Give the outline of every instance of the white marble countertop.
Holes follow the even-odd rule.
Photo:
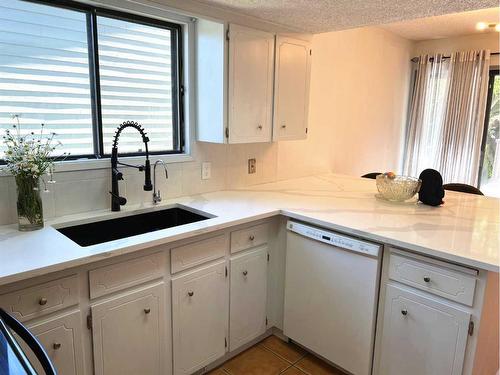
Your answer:
[[[457,263],[499,273],[500,237],[500,199],[451,192],[447,192],[444,206],[432,207],[421,204],[402,204],[387,202],[375,198],[376,190],[375,181],[371,180],[332,174],[325,174],[253,186],[243,189],[215,192],[169,200],[153,208],[149,205],[123,207],[121,212],[99,211],[63,217],[47,222],[44,229],[33,232],[18,232],[15,225],[0,226],[0,285],[96,261],[100,259],[127,253],[256,220],[281,214],[331,229],[382,242]],[[173,204],[179,204],[214,215],[211,219],[82,248],[58,232],[55,227],[129,214],[137,210],[161,209]]]

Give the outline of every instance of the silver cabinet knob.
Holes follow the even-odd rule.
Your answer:
[[[431,281],[430,277],[426,276],[423,278],[424,282],[429,283]]]
[[[247,276],[248,272],[247,270],[244,270],[243,273],[244,276]]]
[[[250,241],[253,241],[255,239],[254,235],[250,235],[249,238]]]
[[[193,291],[188,291],[188,296],[191,297],[195,294],[194,293]]]
[[[151,309],[149,308],[145,308],[144,311],[145,314],[149,314],[151,311]]]
[[[40,298],[38,302],[39,304],[39,305],[43,306],[47,304],[48,301],[47,298],[41,297],[43,298]]]
[[[402,308],[401,313],[403,316],[407,316],[408,312],[407,309],[403,309]]]
[[[61,343],[56,342],[54,343],[53,344],[53,349],[56,350],[60,349],[61,347]]]

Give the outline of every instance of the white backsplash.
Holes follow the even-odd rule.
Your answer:
[[[193,151],[194,161],[167,164],[169,179],[165,179],[164,170],[157,169],[157,184],[164,199],[234,188],[278,180],[278,143],[271,143],[232,145],[222,145],[206,143],[196,143]],[[60,172],[55,175],[56,184],[49,186],[50,192],[42,194],[45,218],[49,218],[82,212],[110,208],[110,170],[108,168],[82,171]],[[120,194],[127,198],[127,204],[150,203],[152,198],[152,192],[143,191],[144,174],[132,168],[120,168],[124,175],[124,180],[120,182]],[[15,223],[17,219],[16,214],[16,189],[13,177],[0,177],[0,225]],[[201,180],[201,163],[206,161],[211,162],[211,179]],[[251,175],[247,174],[247,162],[248,158],[257,158],[257,172]],[[307,174],[307,170],[297,171],[297,176]]]

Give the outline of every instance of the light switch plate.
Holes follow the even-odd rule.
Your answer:
[[[202,169],[201,176],[202,180],[210,179],[211,177],[211,162],[203,162],[202,165]]]
[[[252,174],[256,173],[256,159],[254,158],[250,158],[252,159],[248,159],[248,174]]]

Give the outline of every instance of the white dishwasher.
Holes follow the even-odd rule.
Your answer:
[[[371,374],[379,282],[381,247],[382,246],[293,221],[287,221],[286,275],[285,284],[284,335],[316,353],[354,375],[366,375]]]

